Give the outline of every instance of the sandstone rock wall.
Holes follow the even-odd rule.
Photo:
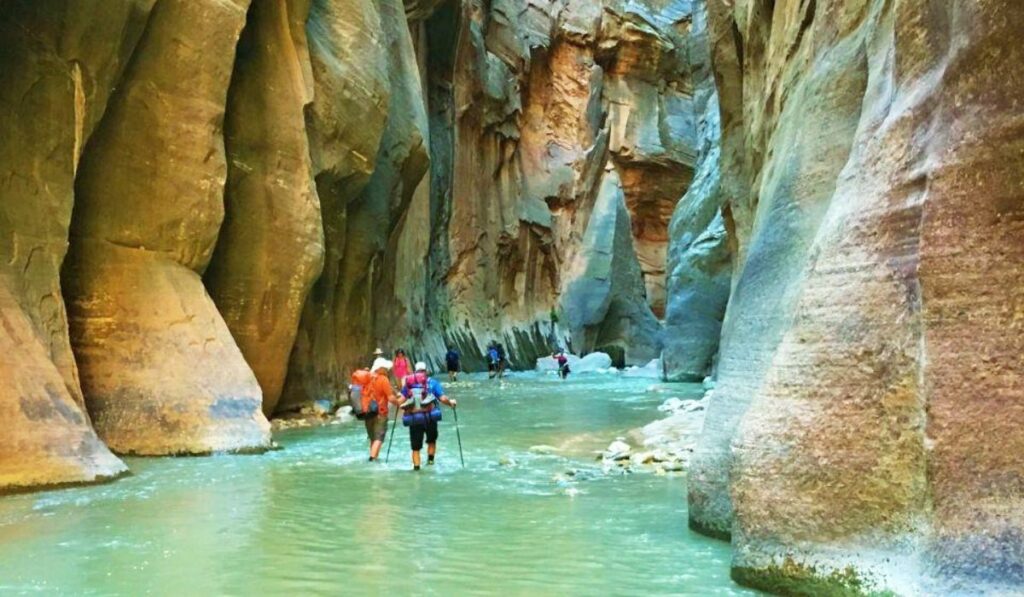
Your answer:
[[[66,310],[58,273],[66,253],[73,200],[73,184],[82,150],[104,112],[113,83],[119,78],[144,28],[153,0],[111,1],[98,10],[87,1],[7,1],[0,12],[0,254],[0,338],[4,384],[0,392],[3,431],[0,435],[0,491],[48,484],[82,482],[118,475],[126,469],[97,438],[89,423],[68,336]]]
[[[313,81],[305,30],[310,0],[254,0],[238,46],[236,64],[229,89],[224,131],[228,168],[224,197],[225,217],[211,264],[204,276],[205,284],[248,364],[252,367],[263,393],[263,410],[268,416],[274,412],[283,387],[302,309],[311,286],[322,270],[324,253],[321,209],[314,182],[304,110],[313,101]]]
[[[666,267],[668,300],[665,324],[665,343],[662,359],[665,378],[672,381],[700,381],[711,372],[718,351],[722,323],[731,285],[732,261],[724,213],[727,203],[722,179],[721,158],[722,127],[718,97],[711,61],[708,19],[703,3],[698,3],[693,12],[693,24],[689,39],[690,56],[689,62],[694,82],[694,107],[699,135],[697,172],[691,185],[676,207],[669,225],[669,243]]]
[[[248,2],[161,0],[155,5],[144,33],[102,120],[86,148],[76,181],[70,252],[65,268],[71,334],[88,407],[100,437],[117,452],[141,454],[200,453],[217,450],[261,448],[269,444],[269,424],[261,412],[263,393],[199,277],[210,261],[224,214],[223,195],[226,167],[221,123],[239,34],[245,21]]]
[[[1021,295],[1024,197],[1019,99],[1024,86],[1019,44],[1007,42],[1024,34],[1024,20],[1012,2],[752,1],[707,4],[723,127],[719,162],[726,228],[734,238],[734,287],[723,329],[717,381],[690,480],[691,525],[712,534],[733,535],[735,578],[776,591],[874,590],[888,588],[905,594],[1019,590],[1024,581],[1021,507],[1024,460],[1019,457],[1022,431]]]
[[[660,349],[660,334],[647,299],[659,309],[669,213],[692,175],[694,134],[685,59],[690,4],[682,2],[602,3],[551,1],[529,2],[462,3],[451,87],[454,114],[439,113],[453,128],[450,148],[434,153],[451,158],[451,210],[441,212],[450,234],[440,254],[449,264],[437,309],[447,313],[446,336],[462,346],[464,354],[479,355],[486,341],[497,337],[512,349],[513,363],[531,363],[537,355],[567,341],[576,351],[609,350],[630,364],[654,357]],[[634,238],[628,244],[601,239],[628,271],[634,262],[645,276],[646,288],[601,277],[573,285],[587,270],[584,246],[594,206],[605,183],[606,170],[621,190]],[[615,286],[616,300],[604,289]]]

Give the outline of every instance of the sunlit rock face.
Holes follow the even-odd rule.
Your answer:
[[[1024,47],[1012,42],[1024,32],[1024,14],[1009,0],[898,3],[856,0],[708,3],[713,62],[721,107],[720,188],[725,198],[724,215],[737,260],[718,364],[718,380],[690,477],[691,525],[706,532],[733,536],[735,578],[770,589],[797,586],[825,591],[823,583],[867,590],[888,588],[906,594],[986,591],[1019,592],[1024,584],[1024,457],[1024,377],[1022,319],[1024,260],[1024,145],[1018,104],[1024,90]]]
[[[314,184],[304,110],[313,100],[313,81],[305,30],[310,0],[253,0],[239,44],[227,102],[224,130],[228,169],[224,198],[225,217],[210,265],[204,276],[207,288],[247,362],[251,366],[263,392],[263,410],[268,416],[277,408],[302,310],[311,286],[320,273],[323,262],[323,230],[320,205]]]
[[[245,22],[248,0],[160,0],[153,9],[143,35],[101,121],[86,146],[76,181],[70,252],[64,270],[71,334],[88,408],[100,437],[116,452],[140,454],[204,453],[212,451],[257,449],[270,444],[269,424],[261,411],[262,393],[252,370],[245,361],[200,277],[210,261],[223,219],[226,164],[221,126],[238,36]]]
[[[68,337],[66,311],[58,275],[67,250],[68,229],[73,203],[73,183],[81,152],[105,110],[111,91],[141,35],[152,0],[110,1],[99,9],[89,1],[7,1],[0,12],[0,181],[0,347],[3,353],[0,395],[0,490],[96,480],[121,474],[125,468],[98,439],[89,424]]]

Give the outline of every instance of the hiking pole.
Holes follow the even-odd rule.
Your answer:
[[[460,460],[463,468],[465,468],[465,464],[464,459],[460,432],[459,427],[457,412],[457,408],[452,406],[456,427],[457,437],[458,441],[460,456]]]
[[[397,423],[397,419],[399,415],[399,409],[396,407],[395,409],[396,413],[392,423],[392,426],[387,449],[385,462],[386,464],[389,462],[389,458],[391,447],[393,440],[395,429]]]

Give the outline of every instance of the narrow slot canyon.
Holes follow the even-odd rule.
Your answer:
[[[1024,50],[1024,11],[1011,0],[4,0],[0,7],[0,364],[0,594],[50,590],[59,594],[381,592],[594,594],[1004,595],[1024,592]],[[384,462],[376,463],[372,417],[358,412],[353,373],[383,361],[397,391],[406,392],[425,368],[444,393],[438,457],[408,479],[410,445],[419,458],[408,404],[391,408]],[[395,579],[374,565],[405,549],[438,554]],[[309,571],[328,551],[363,554]],[[424,534],[411,538],[402,516],[423,521]],[[458,566],[462,576],[440,575],[445,561]]]

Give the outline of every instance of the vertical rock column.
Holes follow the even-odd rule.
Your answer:
[[[320,200],[324,232],[324,264],[322,274],[313,286],[304,306],[278,410],[293,408],[312,398],[334,397],[347,377],[338,355],[341,345],[346,342],[347,322],[338,316],[344,313],[339,306],[344,289],[357,282],[343,278],[349,205],[358,198],[374,171],[390,101],[387,54],[389,49],[382,27],[381,16],[375,0],[313,0],[307,30],[314,85],[314,99],[307,111],[307,126],[317,192]]]
[[[153,0],[112,0],[97,8],[94,3],[69,0],[18,0],[4,3],[0,16],[0,211],[0,350],[4,356],[0,361],[0,422],[0,490],[95,480],[120,474],[125,468],[96,437],[84,409],[77,372],[68,337],[66,312],[58,273],[65,257],[73,200],[73,180],[82,148],[105,108],[109,94],[141,34]]]
[[[743,59],[744,109],[743,129],[732,128],[736,121],[723,120],[722,155],[722,185],[729,201],[729,213],[736,217],[748,203],[757,206],[757,218],[739,219],[738,241],[746,248],[738,257],[734,286],[723,326],[718,368],[719,385],[713,392],[701,439],[695,452],[689,486],[690,524],[712,535],[728,536],[733,525],[731,474],[733,463],[732,442],[751,401],[760,395],[780,342],[797,314],[797,304],[813,242],[836,187],[836,182],[849,156],[859,119],[867,77],[863,35],[863,15],[846,15],[847,22],[822,21],[821,50],[808,42],[794,50],[793,65],[780,59],[763,64],[755,58]],[[785,12],[785,26],[774,39],[766,38],[770,16],[758,2],[747,23],[747,52],[761,52],[774,58],[785,52],[788,44],[800,42],[804,16],[815,17],[810,7],[791,3],[777,6],[776,12]],[[748,195],[735,193],[745,175],[738,152],[757,153],[756,147],[766,138],[768,159]],[[735,97],[727,86],[721,96],[723,119],[736,117]],[[785,93],[779,88],[788,69],[798,69],[802,76],[790,81]],[[762,110],[764,99],[755,92],[763,85],[768,85],[769,109]],[[728,28],[733,15],[719,12],[712,17]],[[711,36],[719,43],[732,43],[732,37]],[[746,144],[736,145],[735,136],[739,134]],[[839,36],[852,28],[858,35]],[[738,73],[726,70],[728,80]]]
[[[725,221],[722,211],[725,200],[722,184],[720,107],[711,65],[707,8],[704,1],[694,2],[692,28],[689,40],[689,53],[694,85],[694,102],[697,119],[699,161],[693,182],[675,209],[670,223],[666,270],[667,301],[665,327],[665,345],[662,357],[664,376],[671,381],[699,381],[711,372],[714,358],[717,354],[722,325],[731,285],[732,264]]]
[[[117,452],[140,454],[200,453],[261,448],[269,444],[269,424],[261,412],[262,394],[255,378],[199,278],[211,257],[223,217],[223,195],[226,166],[221,128],[236,44],[245,19],[247,0],[160,0],[121,84],[86,151],[76,183],[77,200],[71,229],[72,247],[64,273],[68,296],[72,343],[79,361],[86,402],[100,436]]]
[[[659,337],[660,329],[644,298],[642,269],[634,251],[631,222],[619,176],[610,165],[601,183],[581,246],[571,271],[578,274],[568,285],[561,298],[561,308],[566,314],[567,324],[573,335],[574,347],[585,352],[600,350],[612,353],[629,363],[643,362],[656,357],[660,346],[650,339]]]
[[[242,35],[228,99],[225,132],[228,167],[225,201],[225,219],[211,265],[204,278],[210,293],[262,388],[264,414],[271,415],[281,392],[303,304],[323,264],[323,235],[319,200],[314,187],[303,109],[313,96],[305,29],[309,9],[308,0],[254,0]]]

